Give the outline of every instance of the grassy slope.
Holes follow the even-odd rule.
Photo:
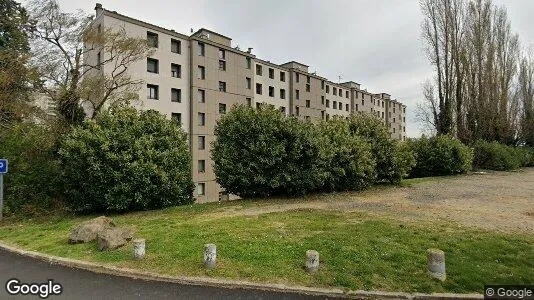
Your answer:
[[[138,230],[136,236],[147,238],[147,258],[139,263],[131,260],[131,245],[112,252],[98,252],[95,244],[67,245],[66,238],[69,230],[83,219],[58,219],[7,224],[0,227],[0,240],[28,249],[65,257],[102,262],[172,275],[208,276],[306,285],[414,292],[481,292],[484,284],[495,283],[526,284],[534,281],[534,236],[502,234],[459,227],[453,224],[437,223],[404,223],[393,220],[372,218],[365,214],[328,211],[304,210],[264,214],[257,216],[241,216],[225,217],[221,212],[240,205],[234,204],[208,204],[175,208],[151,212],[136,213],[113,217],[120,226],[134,225]],[[426,248],[439,248],[445,251],[448,275],[446,283],[442,283],[429,279],[426,272]],[[218,268],[206,271],[202,265],[202,248],[205,243],[216,243],[218,248]],[[305,252],[309,248],[320,252],[321,270],[311,277],[303,269]],[[262,204],[253,202],[244,204],[249,207]]]

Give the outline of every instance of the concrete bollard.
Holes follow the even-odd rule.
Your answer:
[[[318,270],[319,266],[319,254],[317,251],[313,250],[310,250],[306,251],[306,270],[310,273],[314,273]]]
[[[134,259],[143,259],[145,256],[145,239],[135,239],[133,242],[133,253]]]
[[[214,268],[216,265],[216,256],[217,258],[216,249],[216,245],[214,244],[205,244],[204,247],[204,265],[208,268]]]
[[[428,266],[427,264],[428,274],[432,277],[437,279],[441,281],[445,281],[446,277],[445,262],[445,254],[442,250],[436,249],[428,249],[427,252]]]

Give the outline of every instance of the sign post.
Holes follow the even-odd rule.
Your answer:
[[[0,159],[0,222],[3,218],[3,175],[7,173],[8,171],[8,160],[6,159]]]

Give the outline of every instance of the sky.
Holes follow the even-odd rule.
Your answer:
[[[423,129],[416,117],[416,105],[422,102],[422,83],[432,77],[432,68],[424,53],[420,30],[423,19],[419,6],[419,0],[199,0],[149,0],[98,0],[106,9],[189,35],[191,30],[197,30],[204,27],[232,38],[232,46],[238,46],[242,49],[253,48],[253,54],[262,59],[279,64],[294,60],[310,66],[309,70],[332,81],[354,81],[360,83],[364,89],[374,93],[385,92],[407,105],[407,136],[418,137]],[[493,0],[498,5],[503,5],[507,8],[513,31],[518,33],[524,47],[534,47],[534,18],[530,15],[534,10],[534,0]],[[58,0],[64,11],[73,11],[80,9],[90,14],[94,13],[95,2],[87,1]]]

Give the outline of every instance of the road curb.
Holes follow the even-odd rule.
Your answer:
[[[278,292],[287,293],[294,293],[306,295],[321,296],[336,298],[357,299],[414,299],[427,300],[470,299],[484,299],[483,295],[479,294],[459,294],[439,293],[431,294],[390,292],[376,291],[365,291],[361,290],[353,291],[333,288],[329,289],[323,288],[316,288],[300,286],[292,286],[281,284],[266,284],[235,280],[218,279],[206,277],[165,276],[155,273],[126,268],[60,257],[45,254],[33,251],[23,250],[0,241],[0,249],[20,255],[63,266],[91,271],[97,273],[125,277],[150,281],[155,281],[175,283],[187,285],[204,286],[233,289],[251,289]]]

